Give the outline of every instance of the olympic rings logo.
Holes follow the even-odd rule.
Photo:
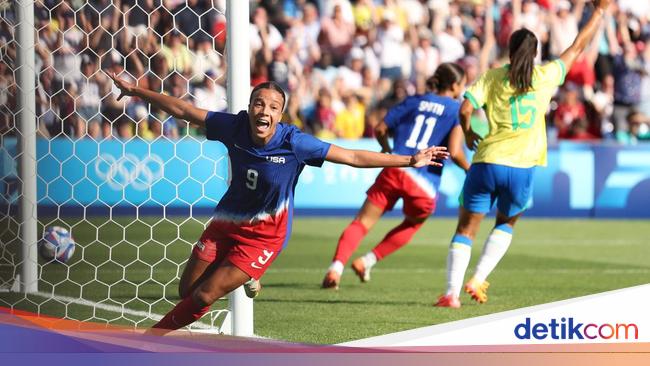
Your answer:
[[[132,154],[126,154],[118,159],[111,155],[107,154],[101,154],[95,162],[95,172],[99,178],[103,180],[114,190],[123,190],[128,186],[140,191],[144,191],[150,188],[152,184],[161,179],[164,175],[164,163],[160,157],[154,154],[143,159],[143,160]]]

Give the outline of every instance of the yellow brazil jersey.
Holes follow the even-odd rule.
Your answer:
[[[566,76],[566,68],[563,62],[559,59],[541,66],[534,66],[532,88],[529,92],[517,96],[514,89],[510,84],[508,76],[508,65],[487,71],[465,92],[465,98],[469,100],[476,109],[485,108],[489,125],[489,132],[478,146],[477,151],[473,159],[473,163],[490,163],[520,168],[529,168],[537,165],[546,166],[547,150],[545,117],[550,101],[559,85],[563,84]]]

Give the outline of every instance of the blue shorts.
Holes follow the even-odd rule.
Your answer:
[[[527,208],[532,195],[532,189],[533,177],[535,168],[519,168],[487,163],[472,164],[466,178],[460,198],[460,205],[472,213],[488,213],[496,201],[498,211],[508,217],[512,217],[522,212]]]

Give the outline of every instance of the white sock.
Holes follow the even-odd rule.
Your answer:
[[[344,271],[344,267],[343,263],[337,260],[333,262],[332,263],[328,269],[328,271],[333,271],[337,273],[338,275],[342,275],[343,269]]]
[[[496,266],[507,251],[512,241],[512,228],[506,225],[501,225],[494,228],[486,240],[481,257],[477,265],[474,277],[480,284],[486,279]]]
[[[464,236],[456,234],[452,240],[447,259],[447,295],[451,294],[456,297],[459,297],[463,284],[465,273],[471,257],[471,240]]]
[[[370,270],[377,262],[377,258],[374,252],[370,251],[362,257],[366,270]]]

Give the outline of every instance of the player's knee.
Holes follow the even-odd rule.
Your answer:
[[[224,295],[223,291],[217,291],[211,290],[213,291],[208,291],[200,287],[192,292],[192,297],[194,301],[197,305],[204,306],[209,306],[211,305]]]
[[[414,228],[415,229],[419,229],[424,223],[428,217],[428,215],[423,217],[405,216],[404,220],[403,225]]]

